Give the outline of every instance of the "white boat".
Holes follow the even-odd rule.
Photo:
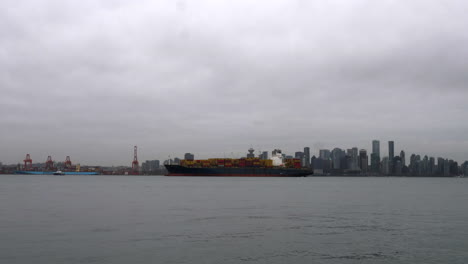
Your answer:
[[[54,171],[53,175],[64,175],[66,174],[59,170],[55,172]]]

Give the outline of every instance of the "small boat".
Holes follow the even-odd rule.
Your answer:
[[[65,173],[59,170],[55,172],[54,171],[53,175],[65,175]]]

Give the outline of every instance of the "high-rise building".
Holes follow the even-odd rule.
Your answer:
[[[436,174],[435,158],[434,157],[430,157],[429,160],[429,164],[428,171],[429,175],[433,175]]]
[[[380,157],[380,141],[378,140],[373,140],[372,143],[372,153],[375,154]]]
[[[443,176],[446,177],[450,176],[450,164],[448,159],[445,159],[444,162],[444,167]]]
[[[381,173],[384,175],[388,175],[390,174],[389,165],[389,159],[388,157],[384,157],[382,160],[382,168]]]
[[[263,160],[264,160],[268,159],[268,152],[267,151],[263,151],[259,156],[260,159]]]
[[[347,164],[347,169],[355,171],[358,170],[358,165],[359,161],[358,154],[358,148],[356,147],[347,150],[347,154],[349,157]]]
[[[309,147],[305,147],[304,150],[304,158],[305,162],[304,163],[304,167],[310,167],[311,164],[310,149]]]
[[[431,175],[429,173],[429,159],[427,155],[426,155],[421,162],[421,173],[422,171],[421,175],[423,176],[427,176]]]
[[[295,156],[293,156],[297,159],[302,159],[304,157],[304,153],[302,152],[295,152]]]
[[[378,140],[373,140],[372,143],[371,165],[371,171],[374,173],[379,173],[380,171],[380,141]]]
[[[160,165],[160,161],[158,160],[147,160],[141,164],[141,169],[143,173],[148,173],[153,172],[159,169]]]
[[[314,159],[315,157],[315,155],[312,159],[313,164],[312,165],[314,173],[315,174],[323,174],[324,172],[324,162],[326,161],[319,157],[319,158]]]
[[[380,172],[380,158],[377,153],[372,153],[371,156],[371,169],[372,173],[377,174]]]
[[[331,154],[330,150],[326,149],[323,149],[319,150],[319,158],[323,159],[324,160],[330,160],[330,156]]]
[[[389,174],[393,174],[394,172],[394,157],[395,159],[394,152],[394,141],[390,141],[388,142],[389,160]]]
[[[443,176],[444,172],[444,159],[440,157],[438,157],[437,160],[437,170],[436,174],[439,176]]]
[[[365,149],[361,149],[359,152],[359,167],[363,173],[369,172],[368,171],[368,158],[367,151]]]
[[[184,158],[186,160],[194,160],[194,154],[190,153],[185,153]]]
[[[402,162],[402,167],[406,166],[405,152],[402,150],[401,150],[400,154],[401,164]]]
[[[392,161],[394,157],[394,141],[390,141],[388,142],[389,154],[389,160]]]
[[[342,162],[341,162],[343,157],[345,157],[345,152],[339,148],[334,148],[331,153],[332,167],[334,169],[343,169]]]
[[[452,176],[456,176],[460,175],[460,171],[459,169],[458,162],[451,160],[449,161],[450,165],[450,175]]]
[[[315,162],[317,159],[315,155],[313,156],[312,157],[310,161],[310,167],[313,171],[314,170],[314,166]]]
[[[400,157],[395,157],[394,160],[395,166],[394,166],[395,168],[394,175],[399,176],[403,175],[402,174],[403,167],[402,162]]]
[[[159,169],[160,167],[160,161],[158,160],[152,160],[150,163],[150,165],[153,171],[154,170]]]

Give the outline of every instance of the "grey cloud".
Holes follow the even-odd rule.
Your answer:
[[[243,152],[251,145],[265,150],[278,147],[290,152],[308,145],[327,148],[356,146],[369,149],[372,138],[397,141],[397,149],[464,160],[468,159],[466,135],[467,91],[466,62],[468,58],[465,10],[468,6],[462,1],[415,1],[400,3],[389,1],[270,1],[266,3],[207,1],[142,1],[137,3],[82,1],[71,2],[45,1],[38,3],[7,1],[1,12],[0,65],[0,121],[6,129],[2,129],[0,161],[7,163],[19,162],[27,152],[40,161],[51,153],[57,160],[68,154],[83,164],[129,164],[133,144],[139,145],[142,159],[164,158],[190,151],[201,157]]]

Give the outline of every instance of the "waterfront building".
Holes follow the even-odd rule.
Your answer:
[[[443,164],[444,164],[443,172],[443,176],[446,177],[450,176],[450,164],[448,159],[445,159]]]
[[[394,172],[394,141],[390,141],[388,142],[389,160],[389,168],[390,174],[393,174]]]
[[[394,161],[395,167],[395,175],[397,176],[401,176],[402,174],[403,167],[402,162],[400,157],[395,157]]]
[[[304,153],[302,152],[295,152],[295,156],[293,156],[297,159],[302,159],[304,157]]]
[[[454,176],[459,175],[459,172],[458,163],[452,160],[449,160],[449,168],[450,166],[449,172],[449,176]]]
[[[389,141],[388,144],[389,156],[389,160],[393,160],[394,156],[394,141]]]
[[[331,155],[332,165],[332,169],[338,169],[336,170],[343,169],[343,168],[341,165],[342,158],[345,157],[345,154],[343,150],[339,148],[336,148],[332,150]]]
[[[313,171],[314,169],[314,164],[316,160],[317,159],[315,155],[313,156],[312,157],[310,161],[310,167]]]
[[[441,176],[443,176],[444,172],[444,159],[440,157],[438,157],[437,160],[437,166],[436,175]]]
[[[429,159],[428,170],[429,175],[435,175],[436,173],[435,159],[434,157],[430,157]]]
[[[310,167],[311,164],[310,149],[309,147],[305,147],[304,150],[304,161],[305,161],[303,165],[305,167]]]
[[[373,140],[372,143],[372,152],[373,154],[377,154],[380,158],[380,141],[378,140]]]
[[[358,149],[357,147],[353,147],[353,148],[347,150],[347,156],[349,156],[349,159],[347,159],[347,164],[346,168],[354,171],[359,170],[359,166],[358,165],[359,161],[358,154]]]
[[[325,160],[319,157],[314,160],[313,161],[313,165],[312,163],[314,174],[319,174],[317,175],[324,174],[325,170],[324,165]]]
[[[319,151],[319,158],[323,159],[324,160],[330,160],[331,155],[331,151],[327,149],[322,149],[320,150]]]
[[[371,170],[374,174],[378,174],[380,171],[380,158],[377,153],[372,153],[371,156]]]
[[[378,140],[373,140],[372,143],[371,165],[371,171],[374,173],[379,173],[380,171],[381,162],[380,159],[380,141]]]
[[[402,167],[406,166],[406,162],[405,153],[402,149],[400,153],[401,164],[402,162]]]
[[[382,163],[382,167],[381,174],[384,175],[388,175],[390,174],[389,165],[389,159],[388,157],[384,157],[381,162]]]
[[[154,172],[159,169],[160,165],[160,161],[158,160],[147,160],[141,164],[141,169],[143,173],[147,172],[149,172],[147,173]]]
[[[430,175],[429,170],[429,159],[427,155],[426,154],[421,162],[421,164],[422,170],[421,168],[422,174],[420,175],[424,176],[428,176]]]
[[[368,158],[367,151],[365,149],[361,149],[359,152],[359,167],[363,173],[367,173],[368,171]]]

